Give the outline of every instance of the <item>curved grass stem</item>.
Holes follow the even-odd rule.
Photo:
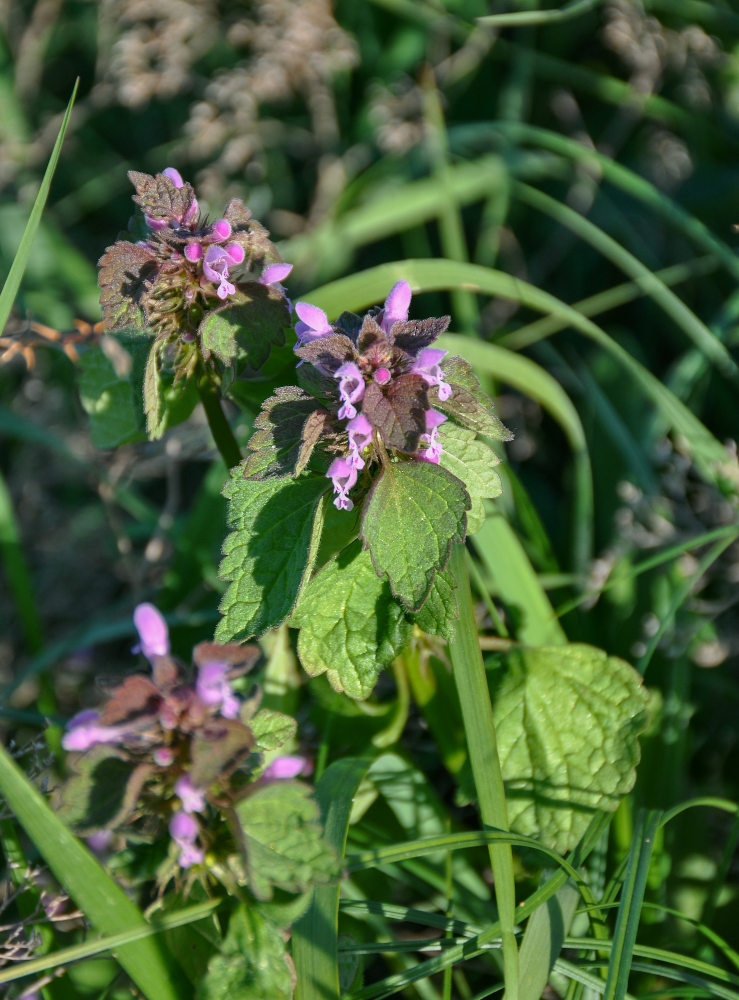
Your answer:
[[[454,637],[449,643],[449,652],[460,702],[468,749],[483,826],[508,831],[507,809],[488,684],[478,640],[463,544],[454,546],[451,558],[451,569],[456,580],[459,615]],[[504,1000],[517,1000],[519,991],[519,972],[518,951],[514,931],[515,903],[515,886],[511,844],[498,843],[488,845],[501,930],[505,986]]]

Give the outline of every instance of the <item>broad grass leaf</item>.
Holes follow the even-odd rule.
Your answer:
[[[563,854],[577,845],[595,811],[613,811],[634,785],[640,753],[637,738],[648,722],[648,696],[638,673],[627,663],[585,643],[562,646],[514,649],[505,659],[507,669],[495,693],[493,706],[510,823],[513,831],[538,838],[546,845]]]
[[[291,892],[301,892],[314,885],[326,884],[338,877],[339,869],[335,852],[324,839],[319,807],[308,786],[295,781],[284,780],[262,785],[237,805],[235,811],[240,828],[244,857],[244,880],[257,898],[270,901],[276,888]]]
[[[219,950],[208,963],[208,969],[197,990],[196,1000],[289,1000],[293,995],[293,973],[286,951],[285,940],[278,927],[262,916],[256,908],[242,904],[231,914],[226,935]]]
[[[440,464],[463,482],[470,496],[471,507],[467,517],[467,534],[473,534],[480,528],[485,518],[483,499],[493,499],[502,493],[502,484],[495,467],[501,461],[486,443],[476,439],[475,432],[448,421],[439,427],[438,433],[443,446],[443,451],[440,458]]]
[[[315,517],[320,514],[319,501],[330,485],[325,477],[305,475],[296,480],[289,477],[260,481],[243,479],[243,463],[234,470],[223,491],[228,501],[228,521],[231,531],[224,543],[220,574],[229,584],[220,606],[223,617],[216,630],[216,640],[220,642],[238,641],[260,634],[284,620],[292,610],[310,557]]]
[[[364,699],[372,692],[379,674],[404,647],[410,635],[411,625],[406,617],[404,608],[393,598],[387,581],[379,578],[374,570],[369,553],[362,550],[358,540],[322,568],[304,590],[290,623],[299,627],[298,655],[305,670],[313,677],[326,672],[332,687],[358,699]]]
[[[418,611],[428,596],[436,571],[446,567],[453,541],[463,541],[466,531],[466,512],[470,507],[469,495],[460,480],[439,466],[419,461],[389,463],[370,491],[364,505],[361,535],[370,552],[376,572],[389,580],[393,592],[411,611]]]

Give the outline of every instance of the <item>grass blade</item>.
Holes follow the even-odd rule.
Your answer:
[[[641,907],[645,891],[654,837],[660,824],[660,813],[653,811],[648,813],[641,811],[638,818],[624,879],[605,986],[603,996],[604,1000],[624,1000],[627,992],[635,942],[641,915]]]
[[[519,27],[557,23],[579,16],[595,8],[601,4],[603,0],[573,0],[560,9],[551,9],[513,12],[485,16],[478,19],[478,23],[490,28]]]
[[[339,1000],[340,994],[338,966],[338,915],[340,887],[338,883],[315,889],[309,909],[292,927],[292,954],[297,976],[296,1000]],[[334,763],[324,772],[316,787],[316,795],[324,815],[325,837],[336,849],[339,856],[343,858],[353,797],[364,774],[371,762],[368,758],[345,758]]]
[[[19,288],[21,280],[29,259],[33,243],[47,199],[52,180],[58,161],[79,85],[79,78],[75,83],[58,135],[25,229],[8,275],[0,293],[0,333],[4,329]]]
[[[104,934],[114,934],[134,928],[151,929],[140,912],[123,891],[106,873],[92,854],[61,821],[38,791],[28,780],[5,750],[0,747],[0,793],[43,857],[53,873],[79,908],[84,912],[94,930]],[[117,959],[148,1000],[185,1000],[187,987],[178,969],[165,950],[163,944],[152,936],[119,947],[116,952]]]

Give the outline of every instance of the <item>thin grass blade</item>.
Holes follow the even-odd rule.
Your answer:
[[[69,122],[79,83],[79,78],[75,83],[58,135],[25,229],[11,267],[0,294],[0,333],[4,329],[30,256],[33,242],[42,216]]]

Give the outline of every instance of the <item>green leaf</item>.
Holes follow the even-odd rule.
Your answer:
[[[268,359],[272,346],[280,346],[285,342],[284,331],[289,325],[290,315],[285,298],[275,289],[257,282],[240,283],[236,297],[228,304],[207,313],[199,327],[199,338],[206,359],[212,352],[227,366],[235,362],[240,373],[248,376],[259,371]]]
[[[371,554],[373,564],[378,575],[387,576],[393,593],[412,611],[419,610],[427,597],[437,570],[446,568],[453,541],[463,541],[466,530],[466,512],[470,507],[469,495],[460,481],[444,469],[427,462],[390,463],[371,489],[365,502],[361,535]]]
[[[450,414],[460,423],[483,435],[500,440],[510,440],[512,436],[493,412],[493,403],[483,391],[476,376],[467,362],[458,355],[443,360],[442,367],[445,379],[452,391],[448,399],[443,401],[432,396],[433,405]]]
[[[332,848],[324,841],[319,809],[309,787],[298,782],[283,780],[261,786],[237,805],[235,811],[241,830],[244,855],[244,879],[258,899],[271,900],[275,887],[290,892],[301,892],[314,885],[326,884],[334,880],[339,873],[336,856]]]
[[[561,853],[571,850],[582,836],[595,810],[615,811],[620,798],[632,789],[640,755],[637,737],[648,721],[648,696],[636,671],[626,662],[588,645],[574,644],[563,646],[513,649],[505,659],[508,669],[495,692],[494,707],[499,753],[506,786],[509,819],[513,831],[540,838],[544,844]]]
[[[455,622],[458,616],[458,607],[456,595],[456,582],[452,574],[446,571],[437,571],[433,584],[424,605],[414,616],[416,624],[424,631],[430,634],[438,635],[449,641],[453,638],[455,627]]]
[[[106,746],[98,746],[83,755],[76,756],[73,776],[60,788],[58,801],[55,807],[58,814],[64,821],[82,833],[108,828],[112,829],[122,823],[135,808],[144,783],[154,769],[153,765],[143,763],[136,765],[119,757],[115,751]]]
[[[218,954],[209,961],[207,973],[199,985],[196,995],[197,1000],[290,1000],[293,994],[293,981],[291,965],[287,957],[285,940],[278,927],[263,918],[256,909],[243,904],[230,916],[227,933]]]
[[[463,482],[470,496],[471,508],[467,518],[467,526],[468,534],[472,534],[480,528],[485,518],[483,499],[498,497],[502,491],[500,478],[494,467],[499,464],[500,459],[485,442],[476,439],[475,432],[448,421],[439,427],[438,433],[443,446],[440,464]]]
[[[306,428],[311,418],[326,412],[318,410],[318,402],[297,387],[285,386],[277,389],[275,394],[265,401],[254,422],[254,432],[248,444],[251,453],[247,458],[244,468],[244,476],[263,479],[269,476],[284,476],[298,474],[306,465],[317,439],[312,440],[306,451]],[[308,441],[310,441],[312,427],[308,432]],[[319,434],[323,427],[321,423]]]
[[[80,356],[78,386],[82,405],[90,418],[90,432],[93,443],[99,448],[111,448],[143,438],[145,425],[141,394],[135,384],[141,385],[141,376],[136,380],[135,371],[143,371],[150,342],[147,337],[132,337],[112,340],[112,350],[107,353],[99,346],[95,346]]]
[[[358,540],[323,567],[304,589],[290,624],[299,626],[298,655],[305,670],[313,677],[326,672],[332,687],[358,699],[367,698],[373,689],[380,671],[389,664],[405,645],[410,635],[411,627],[402,607],[392,596],[387,581],[379,578],[375,572],[368,552],[362,550]]]
[[[309,559],[316,515],[320,518],[319,501],[330,485],[325,477],[303,475],[299,479],[277,478],[261,481],[243,479],[243,462],[233,472],[223,491],[228,500],[228,521],[232,530],[225,540],[219,575],[230,583],[219,608],[223,617],[216,630],[216,640],[220,642],[238,641],[263,632],[284,620],[293,608]]]
[[[280,712],[269,709],[262,709],[248,722],[256,742],[256,749],[261,752],[278,750],[294,737],[297,729],[297,723],[293,718]]]

